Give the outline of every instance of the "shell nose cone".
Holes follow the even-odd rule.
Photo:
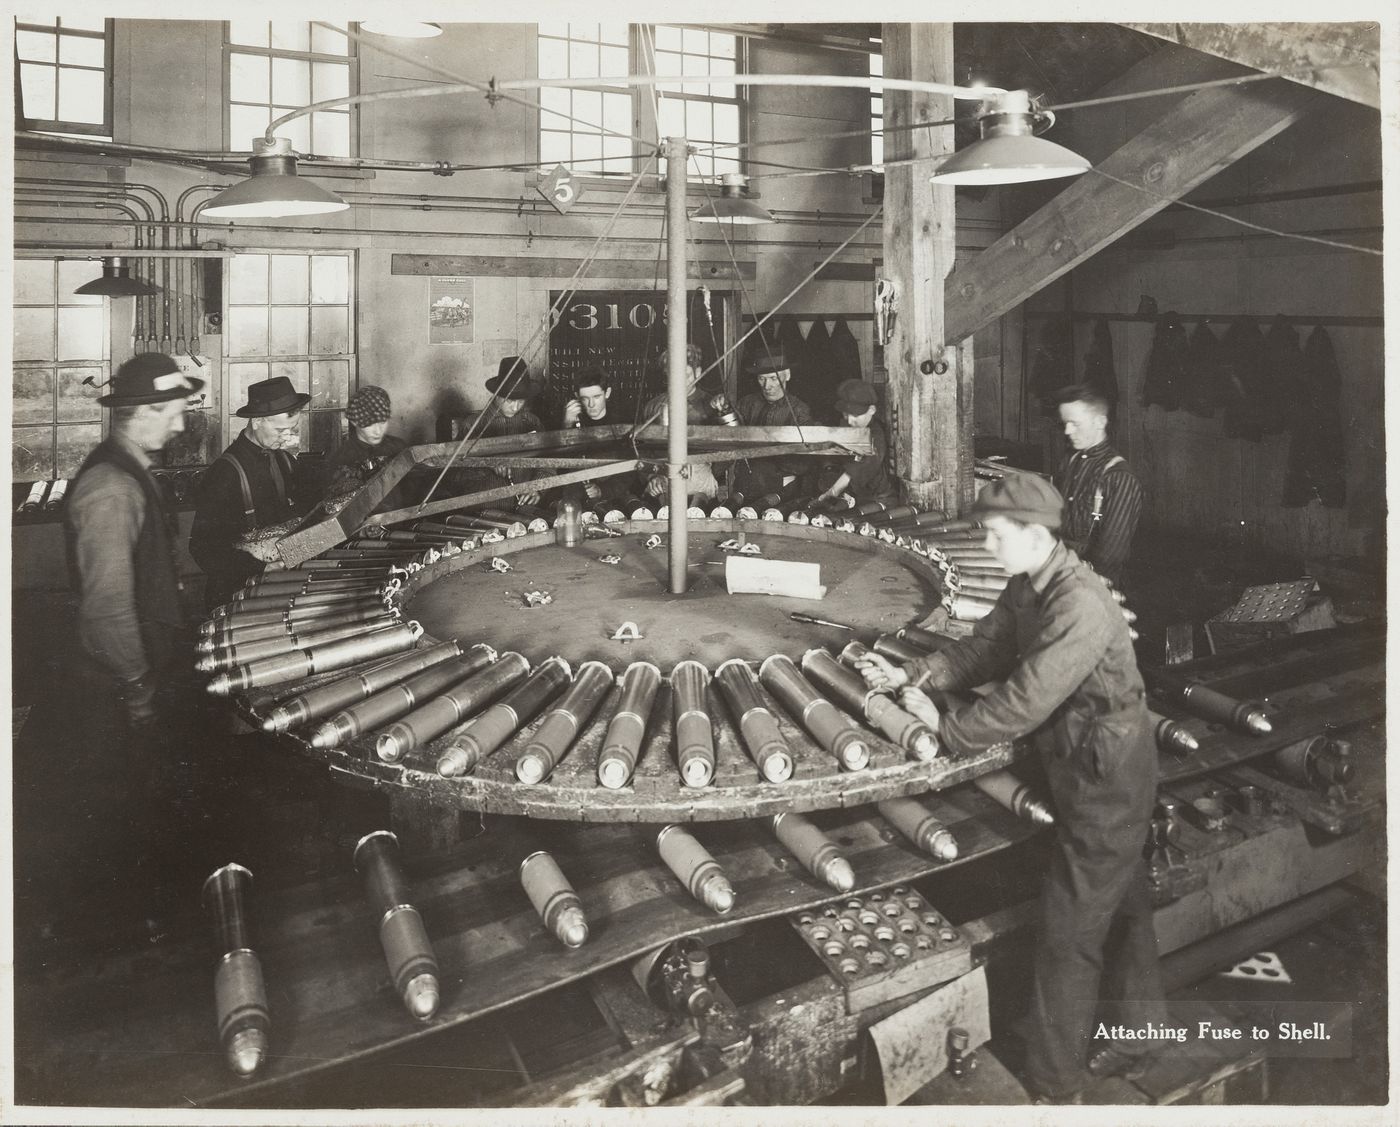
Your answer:
[[[405,992],[405,1002],[412,1015],[419,1020],[426,1021],[434,1015],[438,1007],[440,999],[438,982],[433,975],[425,974],[415,977],[408,985]]]

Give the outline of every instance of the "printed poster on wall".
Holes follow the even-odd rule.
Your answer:
[[[474,279],[470,278],[433,276],[430,280],[429,311],[429,344],[468,344],[474,342]]]

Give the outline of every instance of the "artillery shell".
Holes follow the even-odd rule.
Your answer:
[[[588,925],[579,897],[552,856],[545,851],[538,851],[526,857],[521,863],[519,872],[522,886],[546,927],[568,948],[579,948],[588,938]]]
[[[412,648],[422,631],[417,622],[380,628],[363,635],[342,639],[241,665],[215,676],[206,688],[211,694],[224,696],[269,684],[301,679],[320,673],[332,671]]]
[[[266,993],[259,959],[252,949],[244,896],[251,887],[252,874],[241,865],[229,864],[217,870],[206,879],[202,893],[203,904],[213,921],[220,957],[215,976],[215,997],[219,1034],[229,1067],[240,1077],[247,1078],[255,1073],[265,1059],[270,1023]]]
[[[1260,704],[1236,699],[1197,683],[1189,683],[1179,691],[1179,698],[1185,707],[1201,718],[1225,724],[1247,734],[1264,735],[1272,732],[1272,725]]]
[[[925,629],[911,626],[903,628],[896,633],[899,638],[909,644],[928,653],[935,653],[952,643],[953,639]]]
[[[1055,818],[1047,803],[1011,772],[1006,770],[996,770],[975,778],[971,781],[984,793],[1017,816],[1038,825],[1047,826],[1054,824]]]
[[[958,846],[952,834],[944,824],[914,799],[899,797],[881,801],[876,804],[880,814],[921,850],[941,860],[954,860],[958,855]]]
[[[817,743],[833,755],[846,770],[860,770],[868,766],[870,755],[869,745],[860,730],[811,685],[787,655],[773,654],[760,665],[759,680],[792,714]]]
[[[773,829],[780,842],[798,859],[807,870],[839,892],[849,892],[855,885],[854,873],[847,859],[842,856],[836,844],[809,820],[799,814],[784,812],[774,816],[772,820]]]
[[[631,779],[661,678],[660,670],[650,662],[640,661],[631,664],[621,677],[618,703],[604,736],[598,763],[598,776],[600,784],[611,789],[622,788]]]
[[[698,661],[688,660],[677,664],[672,671],[673,708],[677,761],[684,784],[691,787],[708,787],[713,778],[715,767],[715,752],[713,740],[713,721],[708,709],[706,687],[711,677],[707,668]]]
[[[718,863],[695,837],[679,825],[672,824],[664,827],[658,834],[656,841],[661,858],[695,898],[717,913],[722,914],[729,912],[734,902],[734,892]]]
[[[792,776],[794,767],[792,755],[774,717],[763,700],[756,675],[743,659],[733,658],[721,665],[715,674],[715,680],[735,716],[745,745],[764,778],[771,783],[783,782]]]
[[[391,979],[410,1014],[425,1022],[436,1012],[440,998],[438,965],[419,911],[409,902],[408,887],[398,863],[398,839],[388,831],[377,831],[362,838],[354,849],[354,865],[364,878],[366,896],[379,920],[379,935]]]
[[[899,664],[914,662],[927,656],[926,652],[893,635],[881,634],[875,640],[872,647],[875,652],[880,654]]]
[[[504,698],[474,718],[460,730],[437,763],[438,774],[449,777],[465,773],[493,752],[522,727],[536,716],[549,700],[567,685],[571,678],[571,671],[567,662],[557,656],[546,659],[526,681],[516,687]]]
[[[516,762],[516,776],[523,783],[532,784],[544,781],[588,723],[612,685],[613,674],[607,665],[597,660],[584,663],[559,702],[546,716]]]
[[[502,655],[491,665],[480,668],[470,676],[441,691],[389,726],[376,740],[376,754],[383,761],[392,763],[399,761],[412,750],[425,745],[474,714],[524,678],[529,672],[528,660],[512,650]]]
[[[1199,743],[1194,736],[1176,721],[1160,715],[1149,710],[1148,714],[1157,746],[1160,750],[1179,758],[1184,757],[1198,750]]]

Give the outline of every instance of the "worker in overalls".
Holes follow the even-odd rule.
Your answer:
[[[1072,449],[1061,462],[1052,479],[1065,501],[1062,536],[1081,558],[1115,586],[1119,586],[1143,506],[1143,489],[1123,457],[1106,441],[1111,407],[1106,399],[1087,385],[1075,385],[1061,389],[1055,396],[1064,433]]]
[[[296,391],[288,377],[280,376],[249,385],[247,403],[234,413],[250,422],[208,469],[201,485],[189,541],[189,553],[206,575],[205,609],[225,603],[247,579],[263,572],[267,563],[239,547],[237,542],[255,530],[305,515],[319,499],[320,485],[316,475],[300,464],[294,453],[300,442],[301,413],[312,397]]]
[[[1028,1086],[1043,1102],[1073,1102],[1089,1077],[1123,1073],[1141,1063],[1133,1057],[1162,1044],[1151,1038],[1119,1042],[1092,1039],[1100,993],[1119,1008],[1115,1023],[1138,1030],[1166,1025],[1144,847],[1155,801],[1157,757],[1128,626],[1105,583],[1058,537],[1063,501],[1056,489],[1035,474],[1014,474],[985,486],[968,515],[986,526],[988,548],[1012,577],[991,612],[965,637],[935,654],[899,666],[874,653],[858,664],[870,688],[901,690],[904,705],[931,725],[950,752],[968,757],[1000,742],[1030,737],[1043,762],[1056,818],[1050,863],[1041,898],[1028,1020],[1026,1075]],[[922,687],[960,693],[990,682],[997,687],[968,706],[940,713]]]

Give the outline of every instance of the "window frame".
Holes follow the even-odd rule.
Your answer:
[[[343,55],[333,55],[312,51],[296,51],[231,42],[231,21],[223,19],[221,48],[222,128],[226,150],[236,152],[251,151],[253,137],[237,138],[232,135],[232,112],[233,106],[231,64],[233,54],[255,55],[269,59],[269,69],[273,60],[281,59],[316,64],[344,64],[347,69],[347,95],[359,94],[360,79],[358,42],[353,38],[347,38],[347,52]],[[349,105],[344,112],[348,119],[348,152],[344,154],[320,152],[316,155],[358,157],[360,148],[358,105]],[[267,105],[270,113],[269,121],[296,107],[238,101],[239,105]],[[312,123],[308,122],[308,134],[312,142],[307,151],[315,151]],[[350,21],[351,30],[356,29],[358,25]],[[293,21],[304,22],[310,27],[315,21]],[[324,113],[338,113],[342,111],[328,110]],[[283,21],[267,20],[269,24]]]
[[[630,90],[634,134],[647,140],[650,145],[659,146],[663,140],[649,103],[650,98],[664,96],[680,102],[693,101],[736,106],[738,119],[737,168],[729,171],[745,172],[745,146],[750,132],[750,114],[749,87],[736,84],[733,98],[704,93],[665,91],[653,86],[633,86]],[[749,37],[731,31],[715,31],[703,25],[668,23],[658,25],[628,22],[628,72],[635,74],[657,74],[644,44],[643,28],[651,29],[653,50],[656,27],[704,31],[710,34],[731,35],[735,42],[735,74],[748,73]],[[635,175],[643,166],[650,152],[644,151],[633,155],[629,167],[615,171],[573,170],[575,175],[594,178],[603,182],[614,182]],[[541,136],[547,130],[544,121],[553,115],[539,109],[534,133],[537,159],[543,162]],[[713,180],[717,183],[721,172],[710,176],[695,170],[693,161],[687,160],[687,180],[692,183]],[[560,36],[541,33],[536,23],[536,61],[538,67],[540,38],[562,41]],[[623,91],[616,87],[599,85],[573,88],[617,94]],[[549,132],[565,132],[556,127]]]
[[[62,35],[91,39],[101,37],[104,42],[103,79],[104,121],[100,124],[31,117],[25,114],[21,73],[23,65],[42,66],[49,64],[20,59],[16,48],[15,71],[16,102],[15,107],[16,128],[24,131],[72,135],[114,140],[114,19],[104,18],[104,30],[100,33],[85,29],[64,29],[61,17],[55,17],[56,23],[51,26],[24,22],[15,17],[14,32],[27,31],[54,34],[56,41],[53,68],[60,78],[65,65],[60,60]],[[96,68],[67,63],[66,69],[92,71]],[[55,113],[58,113],[58,82],[55,86]]]

